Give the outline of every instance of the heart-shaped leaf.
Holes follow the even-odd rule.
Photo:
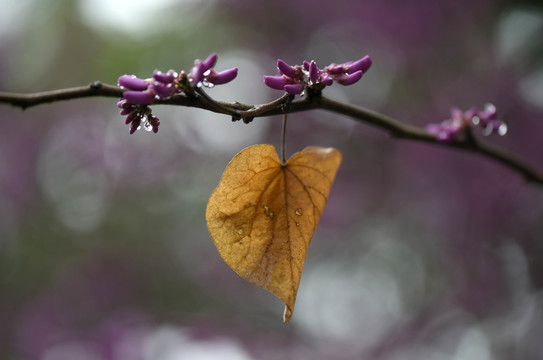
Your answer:
[[[254,145],[243,150],[234,157],[226,168],[218,186],[212,194],[207,205],[206,218],[208,229],[215,244],[224,261],[235,271],[244,278],[276,295],[286,304],[283,321],[288,322],[292,313],[308,247],[323,210],[336,173],[342,158],[341,153],[335,149],[310,146],[295,154],[282,166],[273,145]]]

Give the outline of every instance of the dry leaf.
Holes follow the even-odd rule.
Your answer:
[[[207,225],[212,238],[221,256],[229,266],[245,279],[273,293],[285,303],[284,321],[288,322],[292,313],[308,247],[323,210],[336,173],[342,157],[338,150],[330,148],[308,147],[292,156],[283,167],[274,148],[270,145],[254,145],[243,150],[234,157],[225,170],[218,186],[212,194],[207,205],[206,216]]]

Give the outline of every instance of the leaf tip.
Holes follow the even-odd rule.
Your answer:
[[[285,324],[289,323],[291,317],[293,313],[292,309],[287,305],[286,304],[283,316],[283,321]]]

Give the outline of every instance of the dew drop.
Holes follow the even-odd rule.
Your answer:
[[[274,213],[272,212],[270,212],[268,216],[273,219],[274,217]]]
[[[206,80],[203,80],[202,83],[203,86],[208,88],[212,88],[216,85]]]
[[[299,216],[303,215],[302,214],[302,212],[300,208],[298,208],[295,210],[295,214]]]
[[[264,213],[267,214],[268,214],[269,210],[269,206],[268,205],[264,205],[263,207],[264,209]]]
[[[295,222],[296,226],[300,226],[300,223],[299,222]]]
[[[494,104],[490,103],[486,103],[484,106],[484,110],[487,112],[491,112],[494,113],[496,112],[496,108]]]
[[[152,131],[153,128],[149,121],[145,121],[143,124],[144,129],[149,132]]]
[[[507,134],[508,130],[507,124],[503,123],[498,127],[498,134],[501,136],[503,136]]]
[[[241,235],[243,234],[243,230],[242,229],[238,229],[237,232],[240,236]]]
[[[480,124],[480,118],[476,115],[474,116],[473,116],[472,120],[471,120],[473,124],[474,125],[476,126]]]

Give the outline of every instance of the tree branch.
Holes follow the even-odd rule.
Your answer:
[[[199,108],[210,111],[230,115],[234,120],[243,119],[249,121],[254,118],[306,111],[316,109],[321,109],[347,116],[355,120],[372,126],[389,133],[392,137],[435,144],[440,146],[451,147],[476,153],[487,157],[499,162],[522,175],[528,181],[543,185],[543,174],[512,153],[482,141],[475,141],[473,137],[448,143],[438,141],[435,136],[421,128],[405,124],[386,116],[370,110],[329,99],[318,94],[310,94],[301,100],[293,101],[285,112],[284,105],[290,96],[287,94],[267,104],[253,105],[236,102],[231,103],[214,100],[199,88],[195,96],[189,96],[178,94],[166,100],[155,101],[156,104],[174,105]],[[85,86],[26,94],[0,92],[0,103],[5,103],[24,109],[42,104],[87,97],[110,97],[121,98],[124,91],[122,88],[97,81]]]
[[[63,89],[26,94],[4,92],[0,92],[0,103],[5,103],[22,108],[23,110],[30,107],[42,104],[87,97],[95,97],[99,96],[104,97],[121,97],[124,90],[118,87],[96,81],[86,86]]]

